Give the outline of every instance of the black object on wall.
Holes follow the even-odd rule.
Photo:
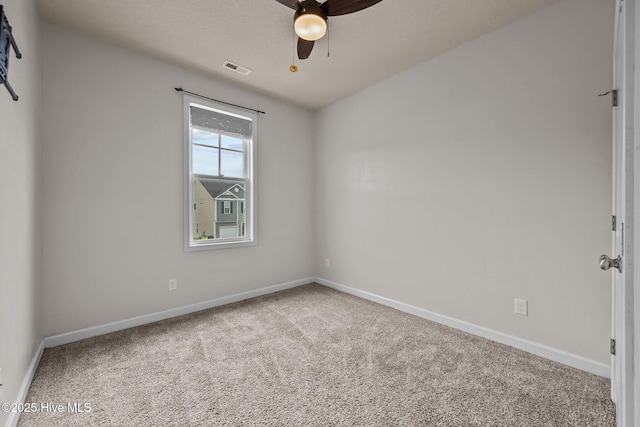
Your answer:
[[[8,72],[10,51],[10,47],[13,46],[17,59],[21,58],[22,56],[12,35],[12,29],[7,19],[2,5],[0,5],[0,84],[4,84],[7,89],[10,93],[14,101],[18,101],[18,96],[8,82]]]

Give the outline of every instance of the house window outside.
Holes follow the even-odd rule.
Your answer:
[[[218,104],[185,95],[184,100],[185,128],[185,200],[185,251],[243,246],[256,244],[255,213],[255,171],[256,115]]]

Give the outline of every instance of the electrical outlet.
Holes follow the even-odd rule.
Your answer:
[[[528,316],[528,302],[527,300],[515,298],[514,300],[515,308],[515,313],[520,315],[527,316]]]
[[[169,290],[172,291],[177,289],[177,279],[173,278],[175,279],[169,279]]]
[[[331,267],[331,263],[329,258],[326,258],[325,261],[325,267],[329,268]]]

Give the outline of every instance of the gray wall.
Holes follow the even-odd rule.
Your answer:
[[[43,24],[43,86],[44,179],[43,204],[44,255],[43,264],[45,335],[51,335],[106,323],[313,276],[314,194],[312,167],[313,114],[309,112],[230,85],[49,24]],[[268,112],[258,117],[258,245],[253,247],[184,253],[183,248],[183,129],[182,96],[173,89],[176,87]],[[168,292],[168,279],[178,278],[178,290]],[[285,200],[297,209],[282,211]]]
[[[610,323],[610,277],[597,269],[597,255],[609,252],[610,178],[610,100],[595,95],[610,88],[613,21],[613,0],[565,0],[324,109],[315,114],[52,25],[39,24],[33,0],[4,2],[25,58],[11,61],[10,78],[21,98],[17,104],[0,91],[0,323],[0,365],[4,370],[3,399],[13,400],[41,337],[66,332],[316,275],[327,279],[605,363]],[[182,249],[182,101],[175,86],[268,111],[259,118],[258,165],[259,246],[227,250],[184,253]],[[513,297],[529,299],[530,316],[521,318],[513,314]],[[398,212],[408,214],[408,221],[399,224],[390,210],[390,201],[401,203]],[[169,277],[179,280],[177,291],[167,291]],[[331,257],[331,269],[323,265]]]
[[[18,45],[23,55],[22,59],[17,59],[13,52],[9,63],[9,81],[19,96],[19,102],[14,102],[4,87],[0,87],[0,268],[0,367],[2,371],[3,385],[0,389],[0,402],[13,401],[17,395],[26,370],[42,338],[42,319],[40,315],[40,283],[39,266],[41,243],[38,221],[38,214],[42,205],[38,196],[40,192],[39,157],[40,135],[40,99],[39,22],[34,0],[9,0],[2,2]],[[9,414],[0,411],[0,426],[5,424]]]
[[[562,0],[523,19],[411,69],[322,110],[317,117],[317,274],[322,278],[608,364],[608,342],[610,334],[610,275],[598,270],[598,255],[610,252],[611,160],[611,98],[596,96],[612,87],[613,0]],[[514,315],[515,297],[529,300],[529,317]],[[396,223],[396,214],[408,212],[408,221]],[[325,268],[325,258],[331,258],[331,268]],[[394,214],[391,201],[400,204]]]

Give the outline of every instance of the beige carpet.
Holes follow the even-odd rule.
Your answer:
[[[386,426],[615,426],[615,412],[609,396],[608,380],[315,284],[45,350],[26,401],[38,404],[38,412],[22,414],[19,426]],[[69,412],[68,403],[75,404],[86,412]],[[55,405],[63,405],[63,412],[51,412]]]

